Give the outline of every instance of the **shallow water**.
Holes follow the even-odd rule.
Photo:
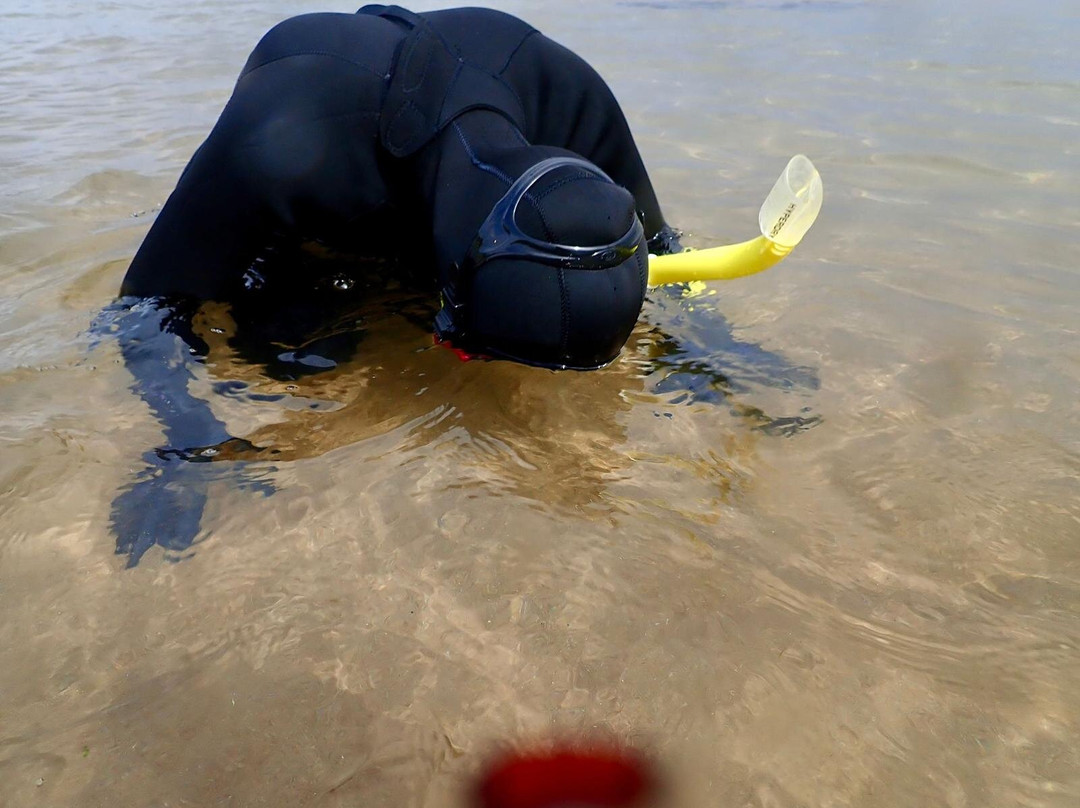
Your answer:
[[[603,372],[558,374],[499,363],[461,363],[379,294],[363,313],[361,350],[324,373],[276,379],[228,347],[229,317],[210,311],[202,331],[215,350],[190,383],[231,431],[267,451],[186,468],[177,485],[207,496],[196,544],[185,552],[151,548],[130,570],[109,528],[110,509],[163,439],[112,342],[88,334],[177,175],[216,117],[251,46],[273,22],[314,5],[199,0],[181,5],[8,1],[0,11],[0,786],[0,805],[460,805],[460,790],[493,749],[568,736],[605,738],[651,751],[669,776],[673,805],[834,806],[1075,806],[1080,800],[1080,225],[1079,17],[1066,4],[983,2],[630,2],[503,4],[583,54],[604,73],[625,106],[668,216],[697,247],[753,236],[757,206],[791,153],[810,154],[824,177],[827,201],[815,229],[782,268],[709,290],[654,293],[623,357]]]

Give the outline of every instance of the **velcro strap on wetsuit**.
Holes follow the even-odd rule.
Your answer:
[[[391,77],[380,120],[380,138],[383,146],[395,157],[406,157],[420,149],[459,115],[471,109],[484,108],[500,113],[520,129],[525,129],[524,111],[516,95],[503,80],[469,62],[419,15],[397,6],[376,6],[363,7],[358,12],[383,17],[412,29],[401,44]]]

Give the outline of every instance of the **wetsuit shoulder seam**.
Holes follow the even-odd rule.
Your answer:
[[[253,66],[244,71],[240,78],[245,78],[261,68],[277,62],[300,56],[321,56],[342,61],[359,68],[383,80],[388,80],[391,75],[387,72],[381,72],[371,66],[330,51],[316,50],[305,50],[291,53],[273,58]]]
[[[455,120],[452,125],[461,142],[466,153],[473,165],[482,170],[497,177],[508,186],[512,184],[512,180],[507,174],[491,164],[485,162],[481,160],[473,149],[459,123]]]
[[[524,35],[518,43],[511,51],[507,57],[502,67],[498,70],[496,75],[501,76],[508,69],[510,64],[520,49],[529,38],[540,33],[535,29],[531,29]]]
[[[509,90],[517,102],[522,115],[522,123],[527,132],[531,127],[528,118],[528,108],[518,91],[504,76],[510,65],[524,44],[531,38],[540,33],[535,29],[531,29],[521,39],[508,55],[504,64],[493,77]],[[520,135],[524,144],[528,142],[524,135]]]
[[[481,160],[472,148],[464,132],[457,121],[453,121],[452,125],[460,140],[467,155],[474,166],[498,178],[508,186],[513,186],[513,178],[495,166]],[[528,191],[523,194],[523,198],[532,206],[540,219],[546,235],[549,240],[554,240],[554,236],[546,217],[535,195]]]

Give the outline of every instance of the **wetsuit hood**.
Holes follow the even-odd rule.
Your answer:
[[[547,157],[526,169],[495,204],[465,254],[453,268],[443,289],[443,306],[435,325],[441,336],[469,349],[544,367],[586,369],[601,367],[615,359],[636,323],[643,301],[647,278],[647,250],[643,228],[637,216],[633,197],[594,165],[576,156]]]
[[[548,367],[594,369],[615,359],[640,314],[647,280],[647,248],[634,194],[614,183],[600,167],[565,149],[528,144],[527,111],[505,73],[514,56],[537,31],[517,19],[491,11],[482,47],[476,47],[466,15],[452,10],[419,15],[396,6],[367,6],[359,12],[388,19],[404,31],[380,119],[380,142],[389,155],[414,161],[431,210],[443,305],[435,326],[439,335],[466,349]],[[585,128],[603,142],[618,142],[618,128],[610,119]]]

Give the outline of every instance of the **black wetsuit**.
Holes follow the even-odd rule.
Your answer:
[[[163,425],[167,446],[144,454],[146,468],[114,501],[111,515],[119,551],[134,565],[155,544],[177,555],[195,542],[207,486],[218,463],[201,462],[234,454],[221,451],[237,443],[207,405],[187,390],[193,366],[208,349],[191,325],[192,304],[209,300],[229,301],[238,332],[230,343],[252,361],[266,361],[238,345],[244,333],[265,331],[250,342],[270,346],[267,372],[283,344],[313,346],[311,340],[294,341],[279,334],[295,320],[291,287],[307,284],[311,264],[283,247],[313,240],[359,256],[409,250],[408,259],[387,266],[417,268],[441,289],[475,238],[482,222],[518,176],[546,157],[576,154],[591,161],[632,194],[625,211],[632,219],[635,204],[647,236],[668,236],[657,201],[622,112],[604,81],[580,58],[507,13],[478,9],[453,9],[417,15],[395,7],[369,6],[354,14],[311,14],[289,19],[268,32],[251,55],[216,126],[192,158],[135,257],[122,284],[122,299],[101,325],[117,333],[136,390]],[[555,244],[607,245],[628,230],[594,203],[605,187],[579,171],[554,180],[557,212],[537,202],[522,211],[522,225]],[[230,473],[235,481],[269,493],[268,470],[237,464]],[[342,359],[358,335],[333,333],[319,349],[321,368],[340,345]],[[646,264],[639,253],[631,285],[641,285],[628,312],[632,327],[644,291]],[[497,300],[500,315],[516,324],[514,310],[503,305],[528,297],[519,286]],[[333,318],[318,294],[305,306],[305,318]],[[583,302],[585,309],[610,305],[610,291]],[[570,309],[560,275],[564,338]],[[275,305],[282,296],[289,301],[288,315],[278,316]],[[277,368],[292,378],[311,369]]]
[[[208,347],[192,324],[193,304],[207,300],[228,301],[238,330],[229,343],[247,361],[261,362],[277,378],[294,378],[350,356],[364,329],[332,329],[313,338],[282,338],[280,331],[295,319],[296,303],[316,322],[332,317],[323,284],[312,298],[271,293],[275,280],[288,287],[311,266],[280,246],[314,240],[358,254],[409,249],[417,267],[444,289],[486,217],[518,176],[548,156],[576,154],[591,161],[632,194],[623,210],[632,221],[634,202],[653,250],[663,251],[672,239],[622,112],[604,82],[583,60],[513,17],[494,11],[460,8],[417,15],[393,7],[371,6],[355,14],[310,14],[285,21],[271,30],[252,53],[215,128],[193,157],[139,250],[122,284],[124,298],[103,313],[95,330],[116,335],[139,394],[162,424],[166,446],[144,453],[145,467],[115,496],[111,516],[118,551],[133,565],[154,545],[180,559],[198,539],[202,510],[211,484],[220,479],[269,495],[274,489],[273,469],[258,449],[231,435],[207,404],[187,387]],[[540,202],[522,208],[521,227],[553,244],[605,245],[626,232],[626,220],[603,215],[604,186],[579,173],[553,178],[552,207]],[[689,389],[692,396],[726,396],[732,385],[713,367],[716,333],[709,331],[709,352],[696,359],[672,339],[657,343],[658,367],[670,367],[656,389]],[[765,367],[765,382],[790,388],[790,366],[757,347],[731,340],[727,354],[756,372]],[[244,384],[220,381],[215,394],[242,395]],[[240,335],[266,327],[251,343],[257,352],[245,350]],[[644,274],[631,273],[630,283],[644,287]],[[277,303],[287,300],[289,315],[278,316]],[[259,272],[282,273],[262,285]],[[566,295],[561,275],[563,318],[566,333]],[[767,421],[759,410],[749,409],[756,421]],[[627,313],[636,319],[641,297]]]
[[[461,258],[488,211],[514,178],[537,160],[537,146],[559,155],[567,151],[586,157],[633,194],[649,238],[665,228],[658,203],[623,114],[606,84],[586,62],[513,16],[485,9],[456,9],[415,14],[396,7],[368,6],[353,14],[318,13],[292,18],[272,28],[253,51],[216,126],[192,159],[137,254],[123,282],[123,295],[232,300],[242,287],[245,273],[265,248],[280,240],[313,240],[353,251],[387,241],[387,233],[405,233],[424,244],[441,280],[450,265]],[[582,244],[605,243],[585,233],[549,234]]]

